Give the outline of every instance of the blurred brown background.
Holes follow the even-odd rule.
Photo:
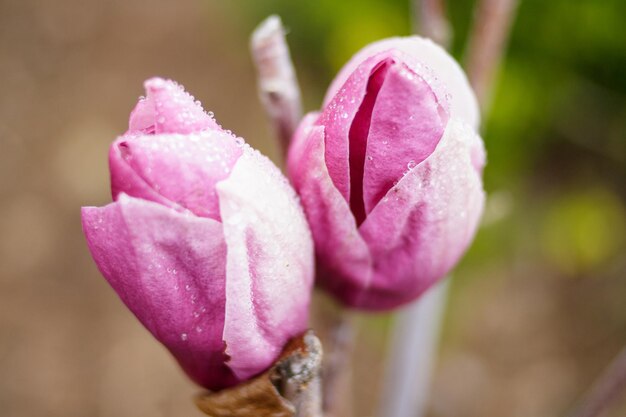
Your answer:
[[[280,13],[290,30],[289,37],[308,109],[316,108],[333,73],[358,48],[379,37],[409,34],[409,2],[344,1],[295,2],[286,0],[259,1],[0,0],[0,413],[3,417],[56,416],[200,416],[189,399],[198,389],[188,382],[164,349],[156,343],[124,307],[99,274],[87,250],[80,227],[79,208],[83,205],[103,205],[110,201],[106,155],[109,143],[125,130],[128,114],[142,90],[143,80],[156,74],[176,79],[215,113],[218,121],[273,158],[277,154],[257,99],[253,67],[248,55],[248,36],[255,24],[270,13]],[[522,417],[562,415],[626,342],[626,56],[623,1],[526,1],[522,3],[484,131],[490,162],[485,178],[490,197],[483,227],[472,249],[456,272],[430,404],[431,417],[511,416]],[[375,409],[390,316],[362,316],[355,365],[355,416],[368,417]],[[456,34],[453,52],[461,59],[474,1],[448,2]],[[625,405],[610,416],[625,416]]]

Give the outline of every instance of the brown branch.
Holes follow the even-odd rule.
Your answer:
[[[570,414],[570,417],[598,417],[612,405],[626,390],[626,348],[624,348],[607,368],[597,381],[593,385],[584,397],[574,412]]]
[[[467,71],[470,82],[484,111],[488,103],[495,74],[499,66],[507,42],[510,29],[517,6],[518,0],[479,0],[474,23],[469,39],[467,61]]]
[[[215,392],[202,393],[195,398],[196,406],[207,415],[213,417],[322,417],[321,406],[320,379],[320,372],[322,357],[322,350],[320,340],[310,331],[302,336],[294,339],[287,345],[280,358],[272,368],[259,376],[234,387]]]
[[[446,17],[445,0],[413,0],[413,9],[414,16],[413,21],[417,28],[413,27],[413,31],[431,39],[440,45],[447,49],[449,46],[452,36],[452,29]]]
[[[278,138],[283,156],[285,156],[292,136],[302,116],[301,94],[285,38],[285,31],[278,16],[273,15],[264,20],[255,30],[252,35],[250,45],[252,56],[257,69],[259,96],[267,114],[273,125]]]

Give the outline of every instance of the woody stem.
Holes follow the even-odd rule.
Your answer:
[[[324,313],[326,323],[325,328],[327,334],[325,339],[327,352],[322,369],[323,393],[323,408],[326,417],[333,417],[350,414],[351,388],[351,359],[353,351],[355,334],[354,317],[350,312],[341,307],[335,306]]]
[[[233,387],[214,392],[205,392],[196,396],[195,400],[197,407],[209,417],[322,417],[320,387],[320,370],[322,358],[322,350],[320,340],[310,331],[291,340],[285,347],[283,352],[271,369],[252,379],[241,383]]]
[[[390,348],[387,357],[387,366],[381,403],[379,407],[378,417],[420,417],[425,415],[428,396],[430,389],[431,376],[434,365],[442,319],[446,303],[449,283],[445,281],[428,290],[419,300],[398,311],[395,315]]]

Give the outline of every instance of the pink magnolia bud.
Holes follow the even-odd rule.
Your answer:
[[[293,190],[279,171],[269,160],[220,127],[180,86],[170,81],[151,79],[146,82],[147,97],[140,100],[131,116],[129,131],[112,144],[110,155],[112,192],[115,202],[103,207],[86,207],[82,209],[83,228],[92,254],[101,272],[128,307],[156,338],[166,346],[193,380],[206,388],[218,389],[237,384],[267,369],[277,357],[288,340],[306,329],[313,274],[313,246],[306,220]]]
[[[478,108],[473,94],[461,69],[446,52],[428,40],[412,37],[385,40],[371,45],[359,52],[340,72],[328,91],[323,110],[306,116],[295,135],[289,152],[288,169],[292,182],[300,196],[313,234],[317,258],[317,279],[320,284],[349,306],[373,310],[389,309],[413,300],[449,271],[459,259],[474,236],[484,202],[481,176],[485,157],[482,141],[475,131],[478,121]]]

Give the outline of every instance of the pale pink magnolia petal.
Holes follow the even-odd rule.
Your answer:
[[[245,145],[243,154],[235,164],[229,177],[217,185],[227,251],[226,309],[223,338],[227,344],[226,353],[231,357],[227,365],[239,379],[247,379],[268,367],[276,360],[287,340],[307,330],[308,311],[313,280],[313,244],[307,223],[294,191],[279,170],[268,159]]]
[[[450,98],[450,116],[459,118],[477,130],[480,123],[480,112],[477,100],[464,72],[456,61],[442,48],[428,39],[415,36],[390,38],[369,44],[354,55],[334,79],[325,96],[324,106],[328,105],[357,68],[371,56],[379,54],[384,51],[394,50],[403,54],[405,63],[419,74],[417,67],[424,66],[430,69],[431,73],[436,75],[429,82],[435,89],[438,97],[437,85],[445,85]]]
[[[130,197],[121,194],[116,202],[100,208],[86,207],[82,209],[83,229],[93,257],[101,272],[126,305],[153,335],[169,349],[190,377],[199,384],[210,389],[216,389],[235,384],[237,380],[225,365],[224,343],[222,337],[225,312],[225,299],[226,247],[221,224],[215,220],[182,214],[155,203]]]
[[[203,132],[185,135],[169,134],[133,136],[129,135],[120,138],[112,144],[110,155],[111,181],[114,199],[121,192],[137,197],[157,202],[178,210],[189,210],[199,216],[220,220],[219,204],[214,185],[228,176],[234,164],[241,154],[241,143],[231,135],[219,130],[208,130]]]
[[[390,190],[369,215],[359,230],[370,250],[374,261],[374,274],[369,288],[365,289],[354,306],[369,309],[389,309],[414,299],[448,272],[464,252],[474,235],[482,212],[485,196],[483,191],[480,171],[484,163],[484,151],[481,139],[477,136],[472,127],[457,119],[451,119],[437,148],[429,157],[410,171]]]
[[[324,160],[324,127],[313,125],[315,114],[306,116],[294,136],[288,157],[288,169],[290,178],[299,195],[313,234],[317,260],[317,280],[319,284],[340,297],[349,300],[357,293],[357,289],[365,287],[369,284],[372,263],[366,244],[358,232],[355,219],[350,210],[348,203],[333,184]]]
[[[369,214],[379,201],[402,176],[404,172],[425,160],[434,150],[442,136],[448,120],[448,114],[427,82],[402,62],[394,62],[389,67],[371,112],[370,126],[367,138],[366,157],[363,162],[364,168],[362,183],[362,196],[365,212]]]
[[[145,134],[178,133],[185,134],[210,129],[222,130],[213,117],[204,111],[199,101],[185,91],[182,86],[173,81],[155,77],[145,81],[144,85],[146,92],[146,97],[140,99],[130,116],[128,133]]]

